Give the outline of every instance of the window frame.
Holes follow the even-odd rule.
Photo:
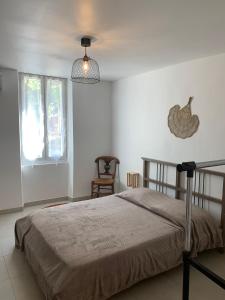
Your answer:
[[[56,164],[63,163],[67,163],[67,131],[67,80],[66,78],[50,76],[35,74],[31,73],[27,73],[19,72],[19,104],[20,126],[20,140],[21,164],[22,166],[37,165]],[[42,157],[38,158],[34,160],[30,160],[26,158],[23,151],[22,134],[22,114],[23,108],[26,104],[24,100],[23,93],[23,81],[26,76],[30,77],[39,78],[41,79],[41,104],[43,113],[44,137],[43,139],[44,143],[44,147],[42,151]],[[63,124],[64,132],[63,137],[64,141],[64,148],[63,155],[59,158],[55,159],[48,156],[48,149],[49,145],[48,141],[47,118],[47,98],[46,100],[47,94],[47,79],[58,80],[62,82],[63,103],[62,107],[63,115]]]

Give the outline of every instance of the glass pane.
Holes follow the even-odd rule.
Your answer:
[[[43,118],[42,95],[42,83],[41,78],[32,76],[24,76],[22,83],[22,145],[23,153],[24,157],[28,160],[34,160],[38,158],[42,158],[44,146],[44,123]]]
[[[63,157],[64,151],[64,120],[63,97],[63,81],[58,79],[47,79],[46,105],[47,117],[47,126],[48,148],[48,157],[54,159],[58,159]]]

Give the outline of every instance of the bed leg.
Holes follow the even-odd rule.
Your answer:
[[[189,252],[184,252],[183,255],[183,298],[181,299],[185,300],[189,300],[189,288],[190,272],[190,265],[188,259],[188,258],[190,254]]]

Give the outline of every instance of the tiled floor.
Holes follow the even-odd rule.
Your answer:
[[[42,207],[40,205],[27,208],[22,212],[10,214],[0,215],[0,300],[45,300],[40,290],[37,285],[33,275],[23,256],[19,251],[14,249],[14,226],[15,220],[33,211]],[[181,300],[182,282],[182,272],[181,268],[178,268],[153,278],[140,283],[133,287],[111,298],[111,300]],[[191,274],[190,300],[225,300],[225,291],[215,285],[201,275],[196,271],[192,271]],[[220,275],[225,277],[225,254],[221,255],[216,251],[211,251],[203,254],[199,257],[200,261],[202,262]]]

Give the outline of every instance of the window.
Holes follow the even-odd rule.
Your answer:
[[[21,116],[21,140],[22,164],[37,164],[52,161],[66,160],[66,80],[64,79],[28,74],[20,74]]]

